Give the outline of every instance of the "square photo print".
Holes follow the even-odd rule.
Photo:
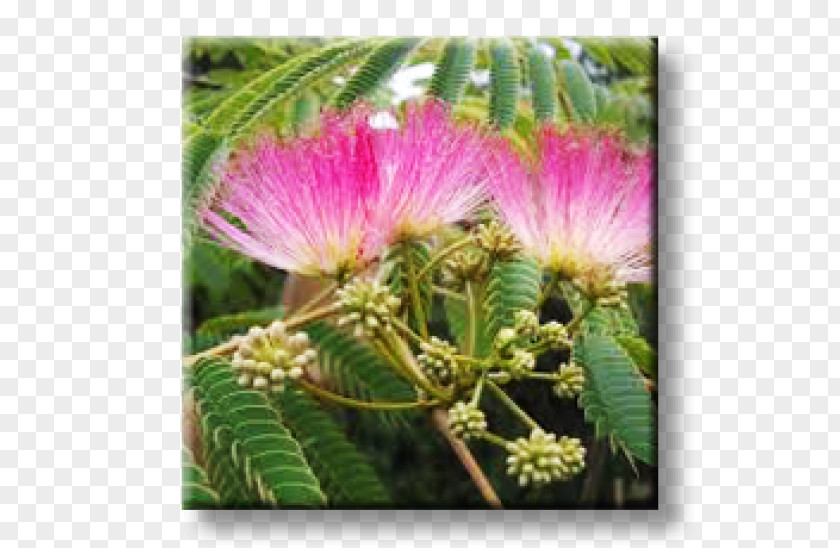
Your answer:
[[[657,47],[655,38],[516,37],[224,38],[186,39],[183,49],[183,508],[657,508],[657,453],[656,178]]]

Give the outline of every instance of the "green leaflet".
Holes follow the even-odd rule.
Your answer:
[[[228,152],[227,139],[219,135],[196,129],[183,145],[182,178],[183,196],[182,200],[183,226],[183,240],[185,247],[190,244],[197,225],[196,214],[206,193],[211,189],[215,181],[213,170],[215,166],[226,158]]]
[[[490,121],[498,129],[507,129],[512,125],[515,117],[519,86],[520,72],[515,50],[507,39],[495,39],[490,46],[490,56],[491,60],[490,73]]]
[[[539,292],[541,276],[541,270],[536,260],[530,257],[520,256],[510,260],[495,263],[491,269],[487,284],[485,301],[484,305],[487,319],[487,336],[492,340],[501,327],[514,325],[514,313],[521,309],[533,310],[536,306]]]
[[[227,359],[212,358],[202,360],[196,365],[193,378],[196,397],[203,420],[202,426],[211,462],[217,463],[227,469],[211,471],[211,479],[215,472],[221,483],[241,483],[230,487],[233,491],[243,483],[248,494],[268,506],[295,507],[324,506],[326,500],[318,481],[311,471],[299,446],[287,430],[263,393],[241,388],[236,381],[234,373]],[[230,501],[235,505],[249,505],[253,500]],[[236,479],[231,477],[231,470],[236,470]]]
[[[272,396],[272,401],[282,409],[283,419],[301,445],[308,460],[313,466],[324,488],[329,496],[332,506],[352,505],[357,506],[380,506],[390,502],[390,497],[367,458],[350,443],[332,416],[320,408],[318,404],[305,392],[293,389],[288,389]]]
[[[656,377],[657,373],[657,360],[656,353],[644,338],[624,335],[615,338],[624,351],[629,356],[640,371],[647,376],[652,377]]]
[[[292,104],[290,120],[290,124],[296,134],[302,134],[309,126],[315,122],[319,113],[320,104],[320,100],[317,94],[310,91],[302,93],[300,97],[296,98]]]
[[[581,45],[588,55],[592,57],[597,62],[609,68],[613,68],[615,63],[610,53],[610,48],[606,45],[607,40],[593,37],[577,37],[575,40]]]
[[[233,314],[221,316],[207,320],[200,325],[196,332],[197,336],[219,339],[226,338],[236,334],[242,334],[250,327],[256,325],[263,326],[275,320],[283,318],[283,309],[280,305],[259,310],[254,310]]]
[[[205,470],[196,463],[189,449],[183,447],[182,456],[182,507],[185,509],[195,509],[214,508],[220,506],[220,496],[212,486]]]
[[[365,41],[345,41],[313,51],[298,58],[294,58],[257,78],[222,102],[207,118],[204,123],[205,127],[217,132],[237,137],[245,133],[259,117],[275,104],[288,98],[308,85],[352,61],[357,55],[367,47]]]
[[[605,307],[597,306],[588,313],[581,325],[581,331],[586,334],[601,335],[622,335],[635,336],[639,334],[638,326],[632,312],[628,308],[616,307]],[[583,308],[583,298],[578,289],[568,282],[562,282],[560,286],[563,296],[575,316],[580,314]]]
[[[417,398],[413,387],[396,374],[387,362],[369,347],[326,322],[316,322],[305,329],[318,351],[319,365],[329,381],[335,384],[335,391],[358,399],[370,401],[412,401]],[[404,411],[385,411],[375,412],[388,426],[395,426],[401,423],[410,410]]]
[[[451,335],[455,340],[459,348],[463,352],[465,348],[465,344],[468,326],[467,321],[467,301],[444,297],[444,309]],[[479,356],[488,356],[492,348],[493,339],[488,333],[486,320],[483,316],[479,315],[476,330],[476,337],[474,355]],[[481,287],[476,290],[481,292]]]
[[[584,335],[577,339],[574,350],[575,360],[585,368],[586,380],[579,401],[584,410],[586,418],[594,424],[597,436],[608,436],[613,446],[620,446],[629,456],[637,458],[648,464],[654,464],[656,460],[656,431],[654,406],[641,376],[629,357],[610,337],[603,335]]]
[[[571,104],[573,119],[580,122],[590,123],[594,121],[597,113],[597,107],[594,89],[586,73],[580,65],[574,61],[566,60],[560,62],[560,70],[565,92]]]
[[[535,117],[538,122],[554,122],[557,116],[557,93],[555,75],[551,61],[538,47],[531,47],[528,52],[528,58],[531,89],[531,99]]]
[[[364,98],[372,93],[393,74],[406,58],[422,40],[416,37],[388,39],[372,51],[361,65],[331,101],[333,105],[341,109],[345,109],[349,107],[358,99]]]
[[[410,242],[395,245],[390,248],[386,254],[384,259],[388,269],[388,282],[392,292],[401,298],[403,303],[403,310],[406,310],[410,327],[415,330],[419,330],[412,307],[413,303],[409,291],[410,269],[413,269],[414,278],[430,260],[430,252],[428,246],[422,242]],[[431,276],[426,276],[424,280],[418,283],[418,294],[422,317],[428,318],[432,300],[432,291]]]
[[[447,42],[435,69],[434,73],[427,90],[428,94],[453,104],[458,102],[468,81],[469,75],[475,61],[475,47],[469,39],[461,38],[453,38]]]
[[[606,67],[613,69],[619,67],[632,74],[639,75],[646,75],[650,74],[653,62],[653,43],[649,38],[641,37],[605,38],[588,37],[575,39],[593,59]]]
[[[655,50],[653,41],[648,38],[640,37],[611,38],[608,42],[611,57],[626,70],[637,75],[650,75],[653,68]]]

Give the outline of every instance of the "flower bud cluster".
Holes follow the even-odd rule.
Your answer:
[[[502,327],[498,332],[494,341],[494,348],[500,356],[510,355],[516,345],[518,337],[516,330],[514,328]]]
[[[581,366],[571,363],[570,364],[562,366],[558,372],[558,380],[554,386],[554,390],[557,395],[562,398],[574,398],[582,392],[585,379],[584,370]]]
[[[447,285],[454,287],[460,287],[465,281],[480,281],[486,276],[489,268],[486,254],[481,250],[468,248],[453,253],[449,258],[444,261],[443,276],[443,282]]]
[[[506,260],[521,250],[521,246],[511,230],[494,219],[488,223],[478,226],[474,234],[473,238],[476,244],[488,252],[493,259]]]
[[[610,273],[594,273],[590,272],[576,280],[576,285],[587,295],[599,305],[605,307],[626,307],[627,295],[626,285],[613,279]]]
[[[525,486],[529,484],[547,484],[554,480],[567,480],[580,472],[585,466],[585,455],[586,451],[579,439],[562,436],[558,441],[554,433],[545,433],[541,428],[535,428],[531,433],[530,438],[520,438],[513,442],[509,442],[507,448],[509,455],[507,459],[508,467],[507,471],[509,475],[516,476],[520,485]]]
[[[423,353],[418,356],[418,360],[424,373],[428,376],[436,380],[441,384],[448,384],[452,382],[457,371],[458,365],[455,357],[458,351],[456,347],[452,345],[448,342],[435,336],[431,336],[428,342],[422,344],[422,349]]]
[[[460,401],[455,403],[448,413],[448,423],[451,430],[457,437],[467,439],[487,430],[487,422],[484,413],[474,405]]]
[[[533,337],[537,335],[539,330],[539,322],[537,316],[532,310],[523,309],[516,312],[514,316],[514,328],[517,333],[527,337]]]
[[[508,363],[508,370],[514,378],[520,378],[529,372],[533,371],[536,363],[536,359],[533,353],[520,349],[513,350],[513,356]]]
[[[392,294],[388,288],[374,281],[366,281],[357,279],[350,282],[335,292],[344,313],[338,320],[338,326],[353,326],[355,337],[372,336],[378,329],[393,330],[391,322],[400,305],[400,299]]]
[[[252,327],[247,334],[238,338],[238,345],[232,359],[232,366],[239,375],[238,379],[239,385],[260,389],[282,390],[285,378],[298,378],[303,375],[305,367],[317,359],[317,352],[310,346],[306,333],[300,332],[289,334],[283,321],[276,321],[266,328]]]
[[[551,321],[539,326],[538,333],[539,338],[554,347],[564,345],[569,345],[570,343],[567,330],[565,326],[555,321]]]

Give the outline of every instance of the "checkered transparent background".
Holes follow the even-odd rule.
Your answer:
[[[836,280],[839,225],[830,212],[840,210],[839,156],[829,155],[829,143],[840,141],[839,79],[840,57],[828,35],[840,22],[840,8],[829,2],[654,2],[645,10],[639,3],[541,2],[390,2],[243,2],[39,2],[0,2],[0,385],[0,545],[73,540],[73,546],[141,545],[196,546],[219,538],[222,545],[250,546],[252,540],[334,545],[405,546],[435,539],[495,547],[511,541],[546,546],[575,539],[582,545],[662,545],[667,539],[716,546],[718,540],[820,540],[837,539],[838,474],[829,467],[840,455],[829,447],[830,424],[838,418],[838,372],[828,361],[833,347],[828,326],[838,320]],[[183,35],[331,35],[360,34],[661,35],[661,139],[660,208],[662,384],[661,415],[662,509],[649,512],[255,512],[184,512],[180,510],[179,360],[180,274],[180,48]]]

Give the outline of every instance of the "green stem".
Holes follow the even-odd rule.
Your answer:
[[[422,280],[431,273],[436,266],[450,254],[468,245],[472,242],[472,238],[469,235],[464,237],[436,253],[418,274],[418,280]]]
[[[419,329],[423,340],[428,340],[429,336],[426,321],[425,314],[419,293],[418,278],[415,268],[413,252],[411,243],[407,243],[402,246],[407,273],[409,290],[409,294],[411,302],[411,308],[417,328]]]
[[[316,396],[344,406],[367,410],[376,410],[383,411],[433,407],[439,403],[435,401],[393,402],[374,402],[358,400],[340,395],[323,389],[314,384],[302,379],[298,379],[294,382],[307,391]]]
[[[393,325],[402,333],[407,336],[420,347],[427,342],[423,338],[418,335],[407,325],[403,321],[398,318],[394,317],[392,320]]]
[[[531,429],[539,428],[539,425],[524,411],[500,388],[493,382],[491,381],[486,384],[494,394],[516,415]]]
[[[467,321],[464,353],[469,356],[473,356],[475,352],[476,337],[478,314],[474,292],[473,282],[467,281],[465,285],[465,289],[467,302]]]
[[[573,339],[582,322],[590,312],[594,309],[595,305],[593,300],[589,298],[585,298],[586,300],[584,307],[580,314],[571,320],[571,321],[566,327],[570,339]]]
[[[452,299],[461,301],[465,301],[465,297],[459,293],[443,287],[437,285],[433,285],[432,288],[435,293],[439,294]]]
[[[471,401],[471,406],[477,407],[479,403],[481,396],[482,390],[485,382],[486,376],[482,375],[478,380],[474,389],[474,392]]]
[[[533,372],[528,372],[526,375],[527,378],[539,380],[544,380],[548,381],[553,382],[557,381],[560,377],[555,373]]]
[[[499,436],[487,431],[483,431],[477,434],[478,436],[487,441],[503,448],[507,449],[508,442]]]
[[[418,385],[426,392],[444,401],[450,400],[450,395],[441,389],[432,384],[430,380],[425,376],[415,360],[414,355],[405,341],[391,333],[387,338],[383,337],[383,342],[385,347],[393,351],[396,358],[402,366],[402,370]]]

